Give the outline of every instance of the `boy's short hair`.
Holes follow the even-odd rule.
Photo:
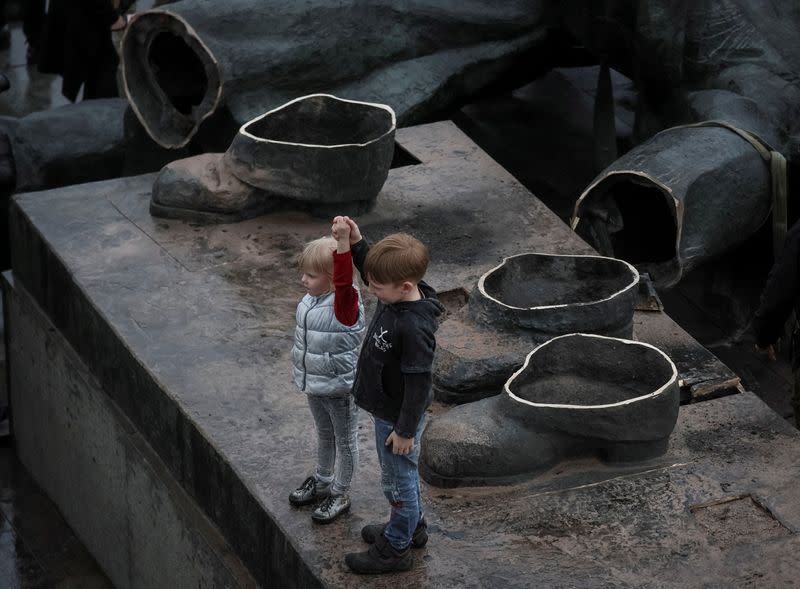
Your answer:
[[[364,263],[364,269],[368,279],[381,284],[397,283],[407,281],[417,283],[424,277],[429,261],[429,255],[427,247],[417,239],[410,235],[403,233],[396,233],[385,237],[370,248]]]
[[[298,266],[303,271],[310,271],[321,274],[332,276],[333,272],[333,258],[332,254],[337,248],[337,242],[332,237],[328,236],[317,239],[307,243],[302,252],[298,258]]]

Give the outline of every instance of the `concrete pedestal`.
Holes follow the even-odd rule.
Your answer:
[[[329,232],[329,222],[298,213],[267,216],[236,224],[205,227],[154,219],[147,213],[153,174],[18,196],[12,210],[14,272],[5,288],[15,303],[7,324],[13,407],[22,460],[63,509],[69,521],[107,569],[141,566],[141,551],[121,560],[114,542],[143,537],[152,553],[181,554],[182,563],[221,561],[220,553],[192,552],[163,528],[156,507],[145,507],[141,522],[134,510],[96,497],[104,479],[133,505],[151,488],[172,488],[205,515],[227,544],[260,584],[284,587],[485,587],[494,586],[687,587],[708,582],[730,587],[752,577],[770,586],[795,579],[796,532],[800,529],[800,497],[796,494],[800,435],[752,395],[744,394],[683,406],[666,455],[657,461],[617,470],[594,462],[574,462],[538,478],[509,487],[445,491],[422,485],[432,539],[408,574],[375,579],[352,576],[342,564],[344,553],[364,549],[359,528],[387,517],[368,415],[361,414],[359,437],[362,452],[352,492],[353,512],[328,527],[313,526],[309,511],[290,508],[286,496],[314,467],[315,434],[305,399],[291,384],[290,355],[295,305],[303,292],[292,259],[305,241]],[[479,276],[506,256],[525,251],[590,253],[590,249],[532,195],[448,122],[398,130],[398,142],[422,164],[392,169],[374,211],[359,220],[366,236],[378,237],[395,230],[409,231],[429,244],[433,258],[428,278],[454,309]],[[684,355],[678,369],[688,375],[694,358],[708,358],[713,370],[699,373],[736,377],[661,313],[636,313],[635,337]],[[130,586],[185,586],[194,579],[173,581],[173,571],[162,570],[162,578],[131,581]],[[127,448],[136,441],[153,461],[116,455],[110,448]],[[59,470],[50,465],[49,452],[77,462],[82,470]],[[69,510],[69,495],[81,498],[91,509]],[[72,492],[75,478],[97,482]],[[150,518],[149,536],[134,530]],[[448,408],[436,405],[430,419]],[[130,424],[122,430],[107,422]]]
[[[256,583],[215,527],[167,471],[163,463],[95,378],[27,292],[7,272],[3,277],[3,288],[14,331],[9,338],[8,356],[11,372],[14,434],[19,457],[50,496],[117,587],[256,587]]]

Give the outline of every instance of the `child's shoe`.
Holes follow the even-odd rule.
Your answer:
[[[330,495],[321,502],[312,513],[311,517],[316,523],[325,524],[332,522],[339,516],[346,512],[350,509],[351,503],[348,495],[341,494],[339,495]]]
[[[416,549],[424,547],[428,542],[427,524],[424,518],[418,522],[418,523],[412,536],[411,547]],[[363,527],[361,531],[362,538],[366,543],[373,544],[378,537],[382,535],[384,530],[388,524],[371,524]]]
[[[413,558],[410,547],[402,551],[395,550],[389,543],[382,534],[375,538],[375,541],[366,552],[346,554],[345,562],[352,571],[358,574],[377,574],[406,571],[413,567]]]
[[[311,476],[306,479],[299,487],[290,493],[289,498],[289,502],[295,506],[304,506],[318,501],[330,495],[331,484],[318,482],[315,477]]]

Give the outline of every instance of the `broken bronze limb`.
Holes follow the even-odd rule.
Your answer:
[[[157,171],[168,162],[183,155],[182,151],[164,149],[156,144],[144,133],[139,122],[131,112],[125,99],[111,98],[83,101],[29,114],[22,117],[0,117],[0,132],[7,134],[11,142],[12,151],[10,155],[17,170],[16,192],[30,192],[68,185],[102,180]]]
[[[172,162],[163,168],[155,180],[150,208],[152,215],[204,222],[234,222],[281,208],[309,209],[314,214],[360,214],[372,205],[387,177],[394,151],[395,115],[389,106],[348,100],[325,94],[315,94],[295,99],[246,123],[240,130],[224,154],[205,154]]]
[[[351,4],[324,0],[301,3],[272,0],[229,0],[222,2],[183,0],[159,10],[142,11],[128,26],[122,41],[121,55],[124,90],[139,119],[156,142],[165,147],[183,147],[216,110],[229,111],[234,127],[223,131],[229,137],[247,121],[299,95],[320,91],[392,105],[404,125],[420,120],[476,92],[517,67],[525,68],[527,52],[543,43],[547,29],[545,2],[512,0],[497,4],[426,1],[407,4],[386,0]]]
[[[754,233],[767,219],[772,204],[770,166],[748,140],[727,128],[716,126],[702,127],[679,127],[663,131],[621,157],[595,179],[576,202],[572,226],[585,239],[603,254],[624,259],[650,274],[658,287],[669,287],[677,283],[683,275],[704,261],[727,251]]]
[[[771,156],[766,165],[749,141],[726,129],[675,128],[653,135],[665,126],[720,120],[769,144],[773,152],[788,153],[789,137],[797,134],[800,62],[796,32],[800,16],[795,4],[753,0],[682,2],[650,0],[618,7],[615,23],[626,31],[616,38],[636,40],[615,48],[606,37],[596,37],[592,10],[568,10],[564,23],[600,55],[610,51],[612,63],[635,79],[641,94],[636,125],[638,135],[650,138],[607,168],[591,184],[576,207],[575,216],[579,218],[578,231],[603,253],[629,260],[650,272],[659,287],[675,285],[686,272],[746,241],[766,219],[772,202],[771,185],[781,185],[781,158]],[[776,216],[775,241],[780,243],[783,220]]]

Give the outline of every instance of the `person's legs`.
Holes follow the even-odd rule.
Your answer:
[[[418,523],[417,528],[419,528],[420,523],[424,522],[424,511],[421,494],[420,478],[418,468],[419,446],[419,441],[422,434],[424,420],[424,416],[422,422],[418,428],[415,439],[415,445],[417,446],[416,479],[416,488],[418,512]]]
[[[99,54],[91,57],[88,65],[86,78],[84,82],[84,88],[83,99],[111,98],[119,95],[117,84],[117,69],[119,65],[119,60],[110,38],[111,33],[109,28],[108,39],[103,41],[102,50]]]
[[[357,458],[357,411],[352,396],[343,397],[325,398],[324,402],[332,425],[335,442],[335,453],[336,457],[333,483],[330,489],[330,495],[317,506],[311,517],[315,522],[325,524],[330,523],[350,509],[351,502],[348,494]]]
[[[385,441],[393,430],[393,423],[375,417],[375,436],[376,448],[381,467],[381,480],[384,493],[391,505],[390,521],[380,532],[371,535],[369,548],[366,552],[352,553],[345,555],[345,562],[352,571],[359,574],[378,574],[409,570],[414,562],[411,550],[412,539],[418,523],[421,519],[420,487],[417,468],[419,452],[419,437],[422,433],[423,423],[419,425],[416,433],[414,449],[409,455],[394,455],[391,448],[385,447]],[[362,537],[366,538],[362,529]]]
[[[385,441],[393,430],[394,424],[376,417],[375,421],[376,447],[381,465],[383,491],[391,506],[390,521],[382,533],[391,546],[400,552],[406,550],[411,543],[413,535],[422,516],[422,510],[419,478],[417,469],[419,453],[419,438],[423,430],[424,418],[419,424],[415,438],[414,450],[407,455],[394,455],[391,448],[385,446]]]
[[[23,31],[28,45],[27,54],[28,63],[34,63],[36,60],[40,36],[44,25],[46,0],[23,0]]]
[[[10,46],[11,35],[9,27],[8,27],[6,11],[6,4],[5,0],[0,0],[0,49],[8,49]]]
[[[317,464],[315,477],[319,482],[330,483],[334,480],[334,467],[336,454],[334,426],[330,413],[330,407],[325,398],[308,395],[308,403],[315,422],[317,433]]]
[[[427,524],[424,518],[424,511],[421,498],[420,483],[418,474],[417,472],[416,483],[416,501],[418,508],[418,518],[416,526],[412,534],[411,543],[411,548],[423,548],[427,543],[428,539]],[[363,527],[361,531],[362,539],[369,544],[375,543],[378,538],[383,535],[390,522],[383,524],[369,524]],[[415,444],[418,444],[424,425],[424,421],[420,425],[416,434],[415,440]],[[380,435],[381,437],[385,432],[388,437],[385,428]],[[376,429],[376,438],[379,436]]]
[[[326,497],[330,494],[331,483],[333,479],[333,470],[335,458],[334,432],[328,409],[323,399],[309,395],[307,395],[308,402],[315,424],[317,432],[317,467],[314,475],[304,480],[302,484],[289,494],[289,501],[292,505],[299,506],[308,505]]]
[[[345,397],[331,398],[328,402],[330,406],[330,414],[334,432],[337,461],[335,466],[333,487],[330,492],[334,495],[339,495],[347,493],[350,487],[358,456],[357,431],[358,411],[351,394]]]

